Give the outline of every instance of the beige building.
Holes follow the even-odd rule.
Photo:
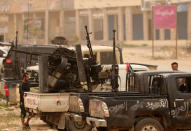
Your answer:
[[[77,36],[82,36],[79,38],[83,39],[84,37],[82,32],[82,28],[85,24],[89,25],[89,28],[93,34],[92,39],[99,40],[112,40],[112,30],[115,29],[117,30],[117,39],[120,41],[132,41],[143,40],[145,41],[152,40],[153,36],[151,35],[154,34],[154,40],[176,40],[176,29],[156,29],[153,34],[152,17],[152,11],[143,11],[141,7],[142,0],[117,0],[119,1],[113,0],[91,0],[91,2],[88,0],[75,0],[76,17],[76,30]],[[191,34],[191,22],[189,22],[191,18],[191,0],[173,0],[169,1],[161,0],[154,0],[156,1],[160,1],[163,5],[164,1],[167,4],[177,5],[177,32],[178,39],[182,40],[186,40],[190,37],[189,34]]]
[[[19,41],[22,43],[28,43],[39,44],[49,43],[56,36],[64,36],[72,40],[77,39],[81,40],[85,39],[85,32],[84,26],[88,25],[90,32],[92,32],[91,39],[94,40],[103,40],[107,41],[112,39],[112,30],[115,29],[117,30],[117,39],[120,41],[151,41],[153,37],[152,24],[152,11],[142,11],[141,4],[142,0],[73,0],[5,0],[0,0],[0,39],[3,39],[7,41],[15,40],[15,32],[18,31],[19,33]],[[178,39],[185,40],[191,39],[191,22],[189,22],[191,19],[191,0],[167,0],[167,3],[177,5],[177,9],[178,15],[177,19],[178,25],[177,31]],[[155,40],[165,40],[167,41],[176,39],[176,30],[172,29],[162,29],[154,31],[154,36]],[[164,0],[151,0],[154,1],[166,1]]]
[[[65,36],[69,38],[75,37],[75,20],[74,1],[72,0],[1,0],[0,3],[0,38],[5,40],[6,41],[10,41],[15,40],[16,32],[17,30],[18,32],[19,38],[19,42],[22,43],[43,44],[48,43],[56,36]],[[1,18],[5,20],[3,22]],[[70,30],[66,32],[65,31],[65,30]]]

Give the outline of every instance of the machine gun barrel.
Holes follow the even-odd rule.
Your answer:
[[[12,46],[12,43],[6,42],[0,42],[0,46]]]
[[[18,44],[18,31],[16,31],[16,35],[15,44],[16,48]]]
[[[17,52],[13,52],[15,53],[14,58],[15,56],[14,60],[15,58],[15,70],[17,75],[17,79],[22,79],[21,70],[19,70],[20,64],[18,59]],[[16,31],[15,45],[15,46],[17,50],[18,40],[18,31]]]
[[[94,59],[93,51],[92,48],[89,34],[92,34],[88,32],[88,28],[89,27],[85,26],[86,33],[87,47],[89,48],[90,56],[90,57]]]

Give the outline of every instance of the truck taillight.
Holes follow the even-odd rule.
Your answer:
[[[129,72],[129,63],[127,63],[126,66],[126,71]]]
[[[6,63],[9,63],[7,64],[12,63],[12,60],[10,59],[6,59]]]
[[[5,92],[5,96],[9,96],[9,90],[7,85],[5,83],[4,88]]]
[[[69,111],[77,113],[84,112],[84,106],[82,101],[79,97],[75,96],[70,96],[69,101]]]
[[[107,106],[105,102],[99,100],[93,99],[94,100],[90,100],[89,105],[89,112],[91,116],[101,118],[109,117],[109,111]]]

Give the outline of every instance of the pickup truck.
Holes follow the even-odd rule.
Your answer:
[[[94,93],[96,92],[76,93],[78,92],[74,93],[70,92],[69,101],[69,109],[67,113],[68,129],[69,130],[73,131],[74,130],[79,130],[79,126],[81,129],[82,130],[87,130],[91,129],[91,126],[88,126],[87,122],[86,124],[86,117],[88,117],[90,112],[89,107],[89,101],[92,96],[101,97],[113,97],[117,95],[118,96],[124,97],[125,96],[138,96],[143,94],[140,92],[145,92],[145,85],[149,85],[149,81],[147,79],[152,75],[156,75],[168,73],[175,73],[177,72],[169,71],[146,71],[148,72],[143,72],[127,73],[126,78],[126,82],[125,80],[123,84],[126,85],[125,91],[114,92],[110,92],[106,93],[102,92]],[[77,126],[74,125],[79,125]]]
[[[63,92],[69,95],[69,96],[62,96],[64,95],[60,93],[62,92],[52,93],[25,93],[25,107],[32,112],[34,112],[38,114],[40,114],[42,120],[51,125],[53,125],[60,129],[64,129],[65,127],[65,123],[64,121],[69,108],[66,106],[62,111],[58,110],[63,106],[63,104],[69,105],[69,101],[71,101],[72,97],[70,97],[73,93],[73,91],[69,90],[69,88],[64,91]],[[93,46],[94,52],[96,55],[96,62],[98,63],[105,64],[100,66],[104,68],[105,69],[106,67],[106,70],[111,68],[111,63],[102,63],[103,59],[105,59],[106,58],[101,55],[105,54],[109,57],[108,59],[112,57],[112,47],[100,46],[99,47]],[[118,63],[119,69],[119,74],[120,78],[119,83],[119,90],[125,93],[126,87],[128,87],[125,83],[127,75],[127,64],[119,63]],[[98,95],[102,96],[110,94],[114,94],[110,92],[106,92],[105,87],[109,85],[112,90],[111,85],[111,84],[106,82],[103,84],[99,84],[98,87],[101,87],[99,91],[99,89],[94,92],[94,94],[92,91],[92,95]],[[148,68],[142,65],[138,65],[136,64],[132,66],[132,67],[135,72],[138,71],[148,70]],[[119,50],[117,48],[116,51],[117,56],[116,54],[116,58],[118,62],[122,62],[120,59],[121,58],[119,54],[121,54]],[[51,106],[51,108],[47,108],[47,110],[44,110],[43,106],[47,106],[47,103],[54,103],[54,106]],[[87,91],[82,91],[76,90],[76,92],[82,93],[82,95],[87,93]],[[82,47],[82,51],[83,55],[86,54],[85,49],[84,51]],[[61,99],[65,98],[66,101],[63,102]],[[57,105],[57,101],[62,101],[60,102]],[[68,98],[69,100],[68,102],[67,100]],[[34,105],[31,104],[33,103]],[[71,111],[71,106],[70,109]]]
[[[137,82],[135,77],[133,76],[129,79],[134,79],[135,83],[128,89],[137,90],[141,93],[137,94],[131,94],[123,95],[118,94],[111,96],[102,96],[100,97],[96,96],[92,96],[89,101],[89,115],[85,119],[90,128],[94,128],[96,130],[102,129],[109,130],[113,129],[116,130],[122,130],[133,129],[136,131],[154,130],[158,131],[162,131],[172,129],[191,129],[191,74],[187,73],[179,72],[167,72],[155,73],[151,72],[141,78],[140,82]],[[141,72],[137,74],[144,74],[144,72]]]
[[[98,89],[102,89],[94,92],[73,92],[69,91],[62,93],[40,93],[38,92],[34,93],[26,92],[25,95],[25,105],[26,109],[37,114],[40,114],[41,119],[50,125],[53,126],[53,125],[60,129],[65,129],[65,125],[70,131],[81,130],[79,129],[84,130],[89,129],[89,127],[86,122],[81,120],[85,117],[81,117],[84,116],[88,116],[88,110],[89,106],[88,105],[90,96],[101,96],[99,97],[106,96],[113,96],[114,94],[112,91],[101,90],[108,86],[111,90],[111,85],[110,84],[106,85],[105,84],[99,86],[102,87]],[[128,94],[127,91],[120,91],[119,95],[124,96]],[[124,81],[123,85],[127,86],[122,90],[128,89],[129,85]],[[65,118],[70,119],[70,118],[74,118],[76,120],[72,121],[66,120],[66,125],[65,122]],[[135,92],[129,94],[136,95],[140,94],[139,92],[133,91]],[[126,80],[127,75],[125,75],[123,80]],[[77,125],[73,127],[70,126],[73,125]],[[48,105],[52,105],[49,107],[48,109]],[[127,74],[126,70],[125,73]],[[78,115],[81,114],[82,116]],[[64,106],[67,105],[69,106]],[[78,122],[80,121],[81,123]]]

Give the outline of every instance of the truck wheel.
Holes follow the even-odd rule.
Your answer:
[[[160,122],[154,119],[150,118],[145,118],[137,122],[137,124],[135,126],[135,131],[164,131],[164,129],[162,125],[161,126]]]
[[[87,121],[77,122],[76,122],[70,119],[71,120],[67,120],[66,123],[66,125],[67,131],[91,131],[92,129],[92,127],[85,122]]]

